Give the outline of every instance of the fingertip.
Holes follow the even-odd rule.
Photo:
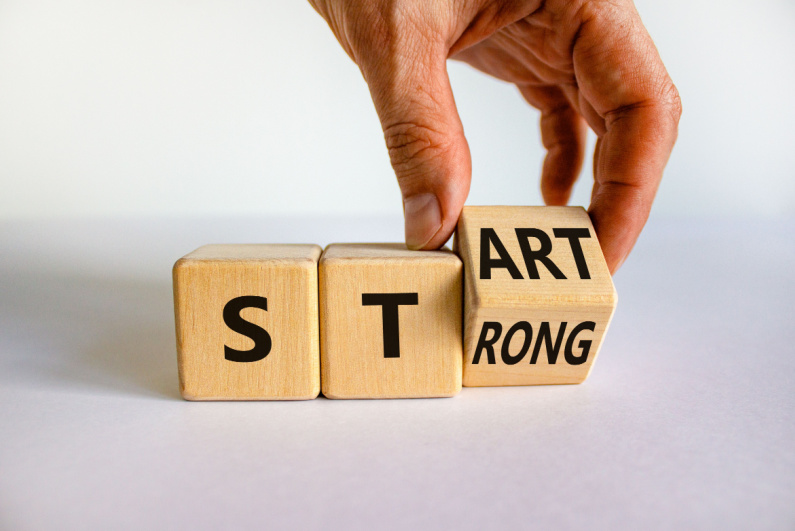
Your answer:
[[[569,175],[562,179],[560,173],[562,169],[560,150],[552,148],[546,155],[543,165],[540,186],[543,200],[547,206],[564,206],[568,203],[572,190],[573,182],[576,178],[576,172],[573,178]]]
[[[623,264],[627,257],[631,248],[625,248],[616,241],[606,234],[600,235],[597,229],[597,234],[604,258],[611,275],[614,275]]]
[[[406,244],[409,249],[416,250],[427,248],[428,244],[432,242],[437,234],[443,227],[441,209],[438,198],[432,193],[422,193],[404,199],[405,233]]]
[[[553,191],[546,191],[542,188],[542,197],[546,206],[566,206],[571,195],[557,190]]]
[[[442,207],[439,199],[435,194],[426,193],[404,199],[405,229],[405,236],[407,248],[414,250],[431,250],[440,248],[449,240],[455,230],[463,204],[447,205],[446,210]]]
[[[648,210],[642,208],[637,200],[626,195],[622,196],[613,192],[608,185],[607,190],[601,189],[601,195],[594,198],[589,209],[589,213],[606,262],[611,274],[615,274],[623,264],[633,248],[642,230],[648,215]]]
[[[541,126],[542,141],[547,151],[542,168],[541,183],[542,197],[547,205],[562,206],[567,204],[571,195],[573,187],[579,176],[583,164],[587,132],[585,121],[568,103],[559,103],[542,111]],[[557,93],[557,99],[564,99],[563,94]]]
[[[421,154],[395,166],[399,184],[404,198],[403,203],[405,219],[405,234],[407,247],[411,249],[437,249],[446,243],[454,231],[460,214],[467,197],[471,181],[471,162],[468,144],[461,130],[448,135],[447,139],[449,143],[445,146],[426,149]]]
[[[625,261],[628,255],[629,254],[626,254],[619,258],[618,262],[613,262],[613,264],[608,264],[609,272],[610,270],[611,275],[615,275],[615,274],[621,267]]]
[[[614,275],[621,267],[628,256],[631,249],[623,248],[614,241],[607,237],[603,238],[599,237],[597,232],[602,249],[603,255],[609,271],[611,275]]]

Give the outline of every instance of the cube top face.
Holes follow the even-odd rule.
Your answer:
[[[456,233],[455,246],[465,264],[465,322],[463,386],[495,386],[579,383],[587,379],[616,305],[615,289],[588,214],[581,207],[464,207]]]
[[[582,207],[574,207],[468,206],[463,209],[456,233],[455,245],[465,264],[467,284],[474,302],[480,307],[499,308],[523,308],[530,304],[547,304],[588,303],[614,305],[616,300],[615,289],[589,216]]]
[[[173,273],[180,387],[183,397],[190,400],[283,400],[316,398],[320,385],[317,263],[322,249],[315,245],[210,245],[202,247],[176,262]]]
[[[453,396],[460,391],[462,371],[462,262],[450,250],[432,251],[409,251],[403,244],[334,244],[326,248],[319,264],[321,335],[322,390],[328,398],[409,398]]]
[[[393,261],[407,260],[414,264],[421,264],[436,263],[454,268],[461,268],[461,260],[447,248],[436,251],[415,251],[407,249],[406,245],[401,243],[337,243],[328,245],[322,255],[321,262],[327,265],[334,260],[365,263],[369,261]]]
[[[322,252],[322,247],[312,244],[210,244],[201,247],[185,256],[180,260],[186,262],[194,260],[199,261],[257,261],[270,262],[282,260],[289,262],[293,265],[305,260],[308,265],[316,265]]]

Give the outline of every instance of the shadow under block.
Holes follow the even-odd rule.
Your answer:
[[[462,364],[462,262],[450,250],[430,251],[410,251],[402,244],[332,244],[325,249],[319,265],[321,336],[322,391],[329,398],[409,398],[454,396],[461,390]]]
[[[173,277],[180,389],[183,397],[189,400],[284,400],[317,398],[320,389],[317,263],[323,249],[316,245],[288,245],[255,244],[251,245],[206,245],[177,261],[173,269]]]
[[[463,386],[494,386],[581,383],[586,379],[592,367],[614,311],[617,299],[612,280],[588,213],[580,207],[465,207],[458,222],[454,248],[463,261],[465,270],[464,353]]]

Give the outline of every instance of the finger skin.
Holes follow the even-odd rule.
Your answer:
[[[469,189],[472,165],[444,63],[448,57],[460,59],[493,76],[516,84],[527,101],[541,110],[541,137],[547,152],[542,171],[541,188],[546,204],[566,204],[582,165],[587,124],[598,136],[594,157],[594,186],[589,210],[611,273],[616,271],[631,250],[646,221],[676,137],[681,108],[679,96],[631,0],[383,0],[310,0],[317,11],[325,18],[345,50],[359,66],[367,82],[383,128],[390,157],[404,200],[407,243],[414,248],[435,248],[444,243],[454,229]]]
[[[370,77],[373,97],[382,125],[390,159],[404,200],[407,244],[414,249],[437,249],[451,237],[469,191],[471,176],[471,162],[469,149],[455,104],[447,75],[443,57],[415,59],[424,62],[422,71],[416,72],[407,81],[398,76]],[[439,223],[422,223],[420,228],[410,205],[413,198],[432,193],[438,202],[440,218]]]
[[[597,148],[594,154],[594,189],[589,209],[610,269],[614,273],[631,250],[647,219],[668,158],[675,142],[681,109],[679,95],[633,5],[629,0],[596,0],[570,1],[548,0],[543,7],[515,25],[498,32],[492,37],[460,52],[456,57],[489,74],[518,85],[528,102],[542,111],[542,137],[548,152],[542,176],[542,193],[547,204],[560,204],[568,199],[574,164],[564,164],[574,153],[576,126],[567,111],[556,118],[553,111],[565,107],[538,97],[554,79],[571,106],[598,135]],[[561,136],[567,154],[561,155]]]
[[[446,69],[446,59],[449,48],[439,29],[444,24],[443,20],[422,11],[423,5],[414,6],[419,12],[388,12],[379,14],[382,25],[378,32],[381,36],[380,46],[374,48],[371,40],[351,39],[351,45],[369,89],[382,126],[390,160],[403,196],[407,245],[414,249],[434,249],[443,245],[452,235],[469,191],[471,172],[470,154]]]
[[[609,268],[613,273],[621,266],[634,245],[646,222],[667,161],[676,138],[676,127],[673,118],[666,117],[670,111],[665,108],[651,106],[624,110],[609,122],[608,131],[600,140],[598,159],[596,159],[595,184],[589,211]]]
[[[561,89],[555,86],[542,86],[526,85],[520,87],[520,92],[530,104],[541,110],[542,115],[540,121],[542,142],[547,152],[542,168],[541,185],[542,197],[547,205],[566,205],[582,168],[584,157],[587,131],[585,122],[569,102]]]
[[[573,65],[579,84],[580,98],[585,99],[604,120],[604,133],[600,135],[594,171],[595,185],[589,210],[609,268],[614,273],[624,261],[634,245],[648,218],[654,198],[677,136],[678,123],[681,115],[681,101],[652,41],[631,4],[623,10],[611,3],[582,11],[583,21],[573,48]]]

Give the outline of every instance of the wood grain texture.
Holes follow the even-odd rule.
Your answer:
[[[464,262],[465,282],[463,386],[492,386],[582,383],[590,373],[616,306],[617,298],[613,283],[587,212],[580,207],[464,207],[456,231],[454,248]],[[491,262],[489,279],[481,270],[481,229],[493,229],[516,268],[513,273],[501,263]],[[544,262],[532,259],[539,278],[532,278],[520,245],[522,238],[526,243],[525,251],[538,252],[542,247],[542,239],[524,233],[520,238],[515,229],[539,229],[548,236],[552,248],[547,257],[558,270],[559,279]],[[587,229],[588,237],[578,238],[588,274],[582,274],[575,258],[577,251],[567,237],[555,237],[555,228]],[[488,237],[490,259],[499,260],[501,255]],[[486,347],[493,338],[493,360]],[[477,350],[480,357],[475,364]],[[555,362],[550,364],[550,353]],[[495,327],[501,328],[499,336]],[[504,345],[506,337],[511,339]]]
[[[410,251],[402,244],[333,244],[326,248],[319,264],[322,386],[323,394],[330,398],[408,398],[453,396],[461,390],[462,364],[462,264],[459,258],[449,250],[431,251]],[[363,306],[363,294],[417,293],[417,304],[398,306],[399,334],[399,357],[385,358],[384,317],[381,306]]]
[[[173,269],[173,279],[180,388],[183,398],[190,400],[276,400],[311,399],[318,396],[320,387],[317,265],[322,249],[316,245],[287,245],[254,244],[250,245],[206,245],[177,261]],[[255,340],[230,329],[223,320],[223,308],[231,300],[241,296],[259,296],[267,299],[267,310],[251,307],[242,309],[239,314],[243,319],[266,330],[271,337],[271,350],[263,359],[253,362],[236,362],[225,359],[225,346],[242,351],[252,349]]]

